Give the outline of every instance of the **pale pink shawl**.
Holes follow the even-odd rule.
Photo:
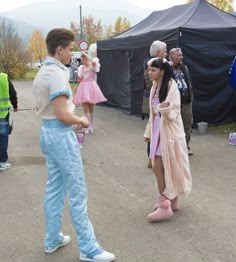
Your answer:
[[[180,111],[180,95],[175,81],[171,80],[169,84],[169,89],[168,94],[166,100],[170,101],[170,106],[166,108],[161,108],[157,106],[158,110],[161,114],[160,129],[160,138],[161,154],[165,172],[165,179],[166,187],[163,193],[167,198],[172,199],[182,193],[188,196],[191,190],[192,186],[192,181],[189,164],[188,152],[185,137],[184,129]],[[150,118],[148,123],[146,129],[144,136],[152,139],[152,110],[150,110]],[[153,97],[154,88],[151,89],[150,99]]]

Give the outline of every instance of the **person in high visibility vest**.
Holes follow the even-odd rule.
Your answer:
[[[16,91],[14,87],[7,74],[1,72],[0,75],[0,171],[3,171],[11,167],[10,163],[7,162],[8,158],[8,154],[7,152],[8,148],[9,132],[10,128],[9,121],[11,105],[13,106],[14,112],[18,111],[17,103],[18,105],[17,95]]]

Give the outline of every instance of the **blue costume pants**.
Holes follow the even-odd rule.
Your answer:
[[[43,120],[43,124],[40,136],[40,143],[42,151],[46,159],[48,171],[48,181],[46,187],[44,203],[46,226],[46,231],[45,246],[50,247],[54,247],[60,243],[63,239],[63,235],[61,232],[62,213],[64,206],[65,195],[68,194],[69,208],[72,221],[76,231],[79,249],[84,254],[89,254],[99,248],[98,244],[95,237],[93,227],[88,217],[87,210],[87,191],[82,160],[81,157],[80,148],[72,126],[67,126],[57,120]]]

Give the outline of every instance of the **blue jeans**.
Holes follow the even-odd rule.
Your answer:
[[[9,131],[9,122],[8,120],[4,118],[5,119],[0,119],[0,162],[6,162],[8,159],[8,155],[7,151],[8,147]]]
[[[67,126],[57,120],[43,120],[43,126],[41,130],[40,139],[41,149],[45,156],[48,170],[48,180],[45,193],[44,206],[46,225],[46,231],[45,246],[50,247],[54,247],[60,243],[63,239],[63,236],[61,232],[62,212],[64,207],[64,201],[66,193],[68,194],[69,207],[72,220],[77,236],[79,250],[84,254],[88,254],[97,250],[99,246],[95,237],[93,227],[88,217],[87,210],[87,190],[85,181],[83,165],[81,157],[80,148],[75,134],[73,130],[72,126]]]

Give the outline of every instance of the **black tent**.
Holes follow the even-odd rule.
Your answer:
[[[174,47],[181,47],[184,55],[185,63],[189,68],[194,90],[194,99],[193,106],[194,122],[205,121],[209,123],[219,123],[229,121],[236,120],[236,101],[235,92],[229,87],[228,78],[229,67],[236,53],[236,17],[218,9],[204,0],[195,0],[194,2],[151,13],[148,17],[132,28],[108,40],[98,41],[98,56],[101,62],[101,71],[98,76],[98,82],[104,94],[108,99],[108,104],[127,109],[132,114],[137,114],[141,113],[141,109],[143,90],[143,65],[144,61],[148,56],[151,43],[156,40],[160,40],[167,43],[168,50]]]

